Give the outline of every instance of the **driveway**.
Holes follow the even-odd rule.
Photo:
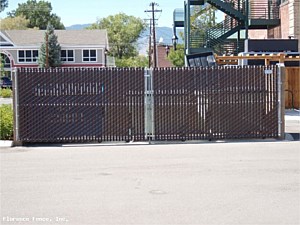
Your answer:
[[[286,133],[300,133],[300,110],[286,110],[285,113],[285,129]]]
[[[155,225],[177,224],[190,225],[228,224],[233,225],[251,224],[260,225],[296,225],[300,224],[300,190],[299,186],[300,164],[299,142],[273,141],[271,142],[242,142],[163,145],[126,145],[120,146],[106,145],[77,145],[4,148],[0,149],[1,163],[1,224],[51,224],[92,225]]]
[[[6,98],[0,97],[0,105],[3,104],[12,104],[12,98]]]

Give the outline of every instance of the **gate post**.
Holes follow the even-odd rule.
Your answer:
[[[284,63],[279,63],[277,64],[278,68],[277,84],[278,86],[278,135],[280,140],[286,139],[285,138],[285,86],[284,88],[285,80],[285,67]]]
[[[154,108],[153,89],[153,81],[152,77],[153,73],[153,70],[151,69],[146,68],[145,71],[144,75],[145,81],[145,90],[144,94],[145,106],[145,139],[148,140],[149,140],[149,144],[151,144],[151,140],[154,140]]]
[[[22,145],[22,144],[19,137],[19,96],[18,77],[17,68],[13,68],[12,71],[11,76],[12,74],[13,88],[13,127],[13,146],[18,146]]]

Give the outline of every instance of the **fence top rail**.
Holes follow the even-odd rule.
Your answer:
[[[88,71],[144,71],[145,69],[146,68],[138,67],[95,67],[63,67],[47,68],[29,67],[16,67],[15,69],[16,71],[29,72],[58,72],[77,71],[83,71],[81,72]]]
[[[79,68],[75,67],[65,68],[47,68],[49,69],[41,68],[37,68],[19,67],[15,69],[19,72],[26,73],[49,73],[68,72],[88,72],[109,71],[116,72],[129,71],[127,72],[134,71],[143,71],[147,70],[158,71],[175,71],[206,70],[211,70],[211,69],[215,70],[220,69],[220,70],[225,68],[226,67],[219,65],[215,65],[217,66],[204,67],[206,66],[196,67],[167,67],[145,68],[137,68],[133,67],[123,68]],[[261,65],[249,66],[239,66],[237,65],[232,68],[258,67],[266,67]],[[223,59],[226,60],[238,60],[229,58],[227,59]],[[287,58],[288,61],[291,58]],[[269,66],[273,66],[275,65],[271,65]]]

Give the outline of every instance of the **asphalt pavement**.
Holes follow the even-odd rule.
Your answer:
[[[1,224],[59,224],[82,225],[169,225],[181,224],[186,225],[244,225],[300,225],[300,156],[299,141],[270,141],[248,142],[238,141],[238,142],[190,144],[126,145],[71,145],[4,148],[0,149],[1,171]]]

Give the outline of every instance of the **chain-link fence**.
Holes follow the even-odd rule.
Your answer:
[[[282,125],[280,100],[281,96],[280,71],[276,66],[269,67],[222,67],[146,69],[138,68],[91,68],[27,69],[22,68],[15,71],[14,78],[15,142],[85,142],[118,141],[171,140],[188,140],[242,138],[275,138],[280,136]]]

